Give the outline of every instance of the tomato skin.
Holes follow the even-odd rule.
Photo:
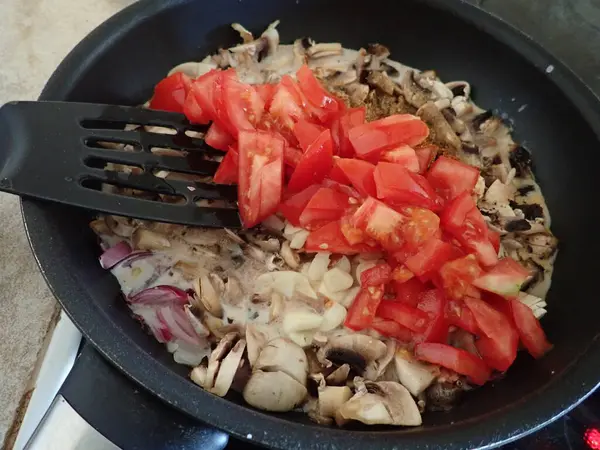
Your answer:
[[[439,199],[424,177],[415,173],[410,172],[403,165],[385,162],[379,162],[376,167],[373,175],[375,182],[377,193],[377,198],[393,203],[408,204],[423,207],[435,211],[439,210],[440,206]]]
[[[448,324],[445,317],[445,313],[447,300],[443,292],[438,289],[429,289],[420,294],[417,308],[426,313],[429,317],[429,322],[425,331],[414,336],[414,342],[446,342],[448,333]]]
[[[423,343],[415,346],[415,355],[417,359],[441,366],[468,377],[470,381],[476,384],[481,385],[485,384],[492,373],[483,360],[468,352],[445,344],[435,343]]]
[[[521,285],[526,281],[530,274],[526,269],[517,262],[511,258],[507,257],[502,259],[486,273],[474,280],[473,285],[481,289],[503,296],[516,296],[520,290]]]
[[[475,167],[466,164],[454,159],[441,155],[433,164],[427,173],[427,179],[431,185],[441,196],[447,200],[452,200],[464,192],[471,194],[477,182],[479,175],[479,170]]]
[[[300,89],[309,103],[314,107],[309,110],[323,123],[330,123],[340,112],[342,103],[325,89],[317,79],[310,68],[305,64],[297,71],[296,76]]]
[[[409,257],[405,262],[405,264],[410,271],[419,276],[438,269],[440,267],[448,260],[451,255],[452,250],[451,245],[441,240],[434,237],[429,240],[417,253]]]
[[[213,122],[210,126],[206,134],[204,139],[207,145],[219,150],[227,151],[231,145],[233,145],[235,141],[233,137],[216,122]]]
[[[348,206],[348,196],[331,188],[321,187],[314,194],[302,212],[299,218],[300,226],[307,229],[314,229],[341,218],[344,214]]]
[[[383,286],[376,287],[374,286],[361,288],[354,300],[348,311],[344,324],[347,327],[354,330],[361,330],[369,327],[372,323],[379,305],[382,300],[384,291]]]
[[[449,297],[455,299],[460,299],[469,292],[473,281],[479,277],[483,272],[478,263],[474,255],[467,255],[467,256],[446,262],[439,270],[440,278],[442,282],[442,286]]]
[[[313,185],[291,196],[282,202],[279,207],[279,210],[290,223],[296,227],[300,227],[300,216],[309,202],[316,192],[320,189],[320,185]]]
[[[213,69],[199,77],[193,82],[190,88],[190,92],[195,96],[197,103],[207,117],[211,120],[215,120],[217,116],[215,98],[215,89],[217,80],[220,75],[220,70]]]
[[[296,168],[302,158],[302,152],[298,149],[289,145],[286,145],[284,151],[284,162],[287,167]]]
[[[337,158],[335,161],[336,166],[340,169],[354,187],[362,196],[367,197],[369,196],[376,197],[376,188],[373,176],[375,166],[368,162],[355,159],[345,158]]]
[[[348,109],[332,122],[331,128],[334,145],[334,153],[344,158],[352,158],[355,156],[353,147],[349,139],[349,133],[352,128],[364,124],[365,121],[366,111],[365,107]]]
[[[285,141],[275,134],[259,131],[240,131],[238,145],[239,158],[238,181],[238,201],[240,214],[244,227],[248,228],[257,224],[276,211],[281,200],[283,185],[283,153],[285,145]]]
[[[423,174],[427,172],[433,158],[438,152],[438,147],[431,145],[427,145],[415,148],[415,153],[417,157],[419,164],[419,173]]]
[[[392,272],[392,268],[386,263],[381,263],[366,270],[361,273],[360,282],[361,286],[366,286],[364,287],[373,286],[384,285],[388,283],[391,279]]]
[[[396,301],[404,303],[408,305],[416,307],[418,304],[421,294],[427,290],[424,284],[417,278],[413,278],[403,283],[395,283],[394,288],[395,286]]]
[[[333,165],[332,169],[328,175],[328,178],[332,180],[341,184],[350,186],[352,183],[342,170],[337,163],[339,156],[333,156]]]
[[[155,87],[153,96],[149,106],[152,109],[183,113],[184,109],[184,104],[192,84],[190,77],[181,72],[177,72],[160,81]]]
[[[464,302],[473,314],[478,327],[481,331],[482,335],[476,345],[486,363],[495,369],[501,371],[505,371],[514,362],[517,353],[518,339],[518,334],[508,318],[503,314],[490,306],[484,301],[470,297],[465,297]]]
[[[426,313],[416,308],[404,303],[387,300],[382,300],[377,310],[377,316],[382,318],[391,320],[409,329],[414,332],[425,332],[429,318]]]
[[[362,159],[378,159],[381,153],[385,150],[404,144],[411,146],[417,145],[429,136],[429,128],[421,119],[415,116],[407,114],[397,114],[352,128],[349,133],[349,139],[357,156]]]
[[[187,95],[183,107],[183,112],[186,117],[191,123],[196,124],[208,124],[211,119],[201,108],[196,99],[196,97],[192,91],[190,90]]]
[[[253,86],[240,82],[237,75],[225,77],[223,81],[223,99],[228,122],[231,123],[232,128],[237,131],[246,130],[254,130],[261,120],[265,107],[265,102]]]
[[[446,317],[449,323],[462,329],[474,334],[481,334],[472,312],[463,304],[465,303],[460,300],[451,300],[447,302]]]
[[[420,171],[420,165],[419,160],[415,151],[413,148],[407,145],[401,145],[401,146],[391,149],[383,151],[379,160],[402,165],[409,171],[417,173]]]
[[[220,164],[213,178],[215,183],[224,184],[237,184],[238,180],[238,176],[239,166],[238,162],[239,158],[238,151],[231,147],[230,147]]]
[[[306,241],[304,248],[306,252],[319,252],[326,251],[346,255],[351,255],[361,253],[367,253],[377,251],[377,247],[370,246],[366,244],[359,244],[353,245],[348,242],[341,230],[341,224],[339,220],[331,222],[316,230],[311,232]]]
[[[413,334],[411,330],[391,320],[388,320],[377,317],[375,317],[370,325],[372,329],[385,336],[391,337],[396,339],[402,342],[408,343],[412,341]]]
[[[268,110],[273,97],[277,86],[274,84],[265,83],[267,84],[253,85],[256,91],[263,101],[265,105],[265,109]]]
[[[309,147],[298,164],[289,182],[287,187],[290,192],[299,192],[312,184],[319,183],[329,174],[333,165],[332,143],[331,138],[331,132],[326,129]]]
[[[516,298],[510,298],[509,302],[513,320],[516,326],[521,341],[526,349],[534,358],[539,359],[554,347],[548,341],[539,321],[535,316],[529,307]]]
[[[306,120],[300,119],[294,126],[293,132],[297,140],[302,151],[306,152],[309,147],[320,135],[324,131],[323,127],[310,122]]]

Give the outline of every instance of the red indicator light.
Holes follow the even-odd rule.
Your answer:
[[[588,428],[585,432],[583,437],[585,442],[588,446],[590,448],[594,450],[600,450],[600,431],[595,428]]]

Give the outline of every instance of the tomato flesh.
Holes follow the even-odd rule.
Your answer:
[[[319,183],[329,174],[333,165],[333,160],[331,134],[330,130],[326,129],[319,136],[307,149],[295,169],[289,182],[287,187],[290,192],[299,192],[312,184]]]
[[[206,144],[216,149],[220,150],[227,151],[231,145],[235,142],[234,138],[216,122],[213,122],[210,126],[204,138]]]
[[[298,141],[300,147],[303,151],[307,151],[309,147],[320,135],[324,130],[324,128],[316,124],[310,122],[306,120],[299,120],[295,125],[293,131],[295,136]]]
[[[426,313],[429,317],[429,322],[424,332],[414,336],[414,342],[446,342],[448,333],[448,325],[445,314],[447,300],[443,292],[438,289],[429,289],[420,294],[417,308]]]
[[[279,207],[279,210],[290,223],[296,227],[300,227],[300,216],[309,202],[316,192],[320,189],[320,185],[312,185],[298,193],[295,194],[283,201]]]
[[[399,164],[403,166],[408,170],[416,173],[420,172],[420,165],[419,160],[415,151],[413,148],[407,145],[401,145],[401,146],[382,152],[379,160]]]
[[[233,129],[237,131],[246,130],[254,130],[261,120],[265,106],[265,102],[253,86],[240,82],[236,76],[229,76],[224,79],[223,86],[223,94],[227,119],[231,124]]]
[[[297,72],[296,76],[298,80],[298,84],[307,101],[313,106],[309,110],[323,123],[329,123],[334,117],[338,115],[342,107],[342,103],[325,89],[317,79],[312,71],[307,65],[303,65]]]
[[[383,319],[378,317],[374,317],[370,325],[371,328],[381,334],[398,340],[402,342],[412,342],[413,332],[409,329],[392,320]]]
[[[258,131],[240,131],[238,145],[239,157],[238,188],[238,201],[241,219],[245,227],[249,228],[257,224],[276,211],[280,203],[283,189],[283,156],[285,141],[276,135],[270,133]]]
[[[180,72],[177,72],[160,81],[155,87],[154,93],[149,105],[150,109],[162,110],[180,113],[184,112],[184,105],[193,81],[186,75]]]
[[[467,256],[447,262],[441,267],[439,272],[443,287],[449,297],[455,299],[460,299],[470,291],[473,281],[479,277],[483,272],[478,263],[474,255],[467,255]]]
[[[339,168],[354,187],[363,196],[376,196],[376,188],[373,174],[375,169],[374,165],[368,162],[355,159],[343,158],[337,158],[335,161],[335,165]]]
[[[429,318],[426,313],[416,308],[404,303],[386,300],[382,300],[377,310],[377,316],[386,319],[392,320],[401,325],[415,332],[422,332],[426,329]]]
[[[348,206],[348,196],[331,188],[322,187],[316,191],[302,212],[299,218],[300,226],[307,229],[314,229],[341,218],[344,214]]]
[[[377,192],[377,198],[381,199],[387,202],[420,206],[432,210],[439,210],[439,199],[424,177],[415,173],[410,172],[403,165],[385,162],[379,162],[376,167],[373,174]]]
[[[511,258],[503,258],[493,267],[486,273],[473,281],[473,284],[478,288],[504,296],[512,296],[517,295],[520,290],[521,285],[526,281],[530,274],[526,269],[517,262]]]
[[[441,366],[468,377],[474,384],[483,385],[489,379],[491,372],[483,360],[468,352],[445,344],[435,343],[418,344],[415,348],[415,356],[420,360]]]
[[[357,211],[352,218],[353,226],[362,230],[370,237],[380,243],[382,247],[389,250],[400,249],[404,243],[401,233],[401,227],[405,219],[401,214],[381,202],[369,197]]]
[[[349,255],[361,253],[367,253],[377,251],[377,247],[366,245],[368,244],[357,244],[353,245],[348,242],[341,230],[341,225],[340,221],[333,221],[316,230],[311,232],[306,241],[304,248],[306,252],[321,252],[326,251],[345,255]]]
[[[238,151],[231,147],[230,147],[220,164],[213,178],[215,183],[226,184],[236,184],[238,181],[238,176],[239,166],[238,162],[239,158]]]
[[[447,200],[452,200],[462,193],[465,192],[470,194],[473,190],[477,182],[479,175],[479,170],[475,167],[466,164],[454,159],[441,155],[432,165],[427,174],[427,179],[431,185],[441,196]]]
[[[392,268],[386,263],[382,263],[366,270],[361,273],[360,282],[361,286],[373,286],[384,285],[388,283],[391,279],[392,273]]]
[[[520,337],[520,339],[524,346],[531,355],[536,358],[540,358],[552,349],[552,344],[549,343],[543,330],[538,320],[529,307],[516,298],[509,299],[513,319]]]
[[[427,172],[433,158],[438,152],[438,147],[431,145],[426,145],[416,148],[415,149],[415,153],[419,162],[419,173],[423,174]]]
[[[361,330],[369,327],[373,321],[379,305],[382,300],[384,291],[382,286],[379,287],[372,286],[362,288],[358,293],[348,311],[344,324],[347,327],[354,330]]]
[[[331,129],[332,129],[332,136],[334,143],[335,153],[341,157],[346,158],[351,158],[355,156],[353,147],[349,139],[349,133],[352,128],[364,124],[366,112],[364,107],[348,109],[333,121]]]
[[[406,259],[405,264],[410,271],[417,275],[423,275],[432,271],[436,270],[440,267],[450,258],[452,250],[451,245],[441,240],[434,237],[427,241],[421,249],[415,254]]]
[[[416,307],[419,301],[421,294],[427,290],[424,284],[417,278],[412,278],[407,281],[403,283],[395,283],[396,301],[404,303],[408,305]]]

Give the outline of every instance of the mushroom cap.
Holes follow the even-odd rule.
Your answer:
[[[240,339],[223,360],[219,368],[213,387],[209,389],[209,391],[221,397],[226,395],[232,383],[243,356],[244,350],[246,346],[246,342],[244,339]]]
[[[262,348],[254,366],[254,370],[260,370],[272,372],[280,371],[285,373],[290,376],[303,385],[306,385],[306,379],[308,372],[308,361],[304,350],[296,344],[285,338],[277,338],[270,341]]]
[[[270,325],[256,324],[249,323],[246,327],[247,354],[251,366],[254,367],[254,366],[262,348],[266,345],[266,343],[278,337],[279,333],[276,328]]]
[[[396,342],[393,340],[387,340],[385,344],[386,346],[386,351],[384,355],[380,358],[376,360],[369,362],[365,368],[364,377],[366,379],[375,381],[384,373],[387,367],[394,358],[396,351]]]
[[[369,362],[382,358],[385,354],[387,350],[387,346],[381,341],[375,338],[366,335],[355,333],[340,335],[330,338],[325,346],[319,350],[318,355],[321,362],[331,361],[341,365],[346,363],[353,367],[356,371],[362,373]]]
[[[265,372],[261,370],[255,370],[245,387],[243,392],[243,396],[246,402],[252,406],[263,410],[275,412],[284,412],[289,411],[301,404],[307,395],[307,391],[305,387],[289,375],[281,371],[273,372]]]

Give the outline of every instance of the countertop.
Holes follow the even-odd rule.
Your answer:
[[[4,441],[26,403],[35,379],[36,363],[43,352],[47,336],[52,329],[57,309],[55,301],[45,285],[31,254],[23,229],[18,199],[11,196],[0,194],[0,277],[0,381],[0,444]],[[69,50],[91,30],[112,14],[130,4],[131,0],[3,0],[0,18],[0,104],[13,100],[35,99],[52,72]],[[469,0],[474,4],[495,14],[527,33],[573,69],[596,93],[600,95],[600,0]]]

